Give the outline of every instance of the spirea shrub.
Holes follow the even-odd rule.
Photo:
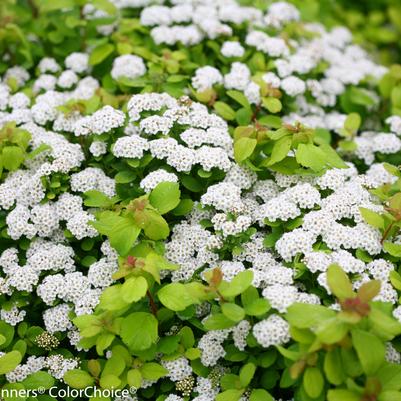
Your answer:
[[[241,5],[233,0],[165,1],[130,0],[100,1],[45,1],[1,5],[9,12],[31,13],[28,25],[19,28],[6,19],[0,95],[0,304],[0,399],[49,401],[56,395],[59,400],[132,401],[394,401],[401,400],[401,309],[399,305],[401,237],[401,67],[383,67],[353,41],[352,33],[344,27],[326,29],[320,22],[304,22],[297,7],[282,1],[259,8]],[[40,54],[28,53],[11,39],[24,28]]]

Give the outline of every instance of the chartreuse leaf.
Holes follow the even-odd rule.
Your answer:
[[[309,328],[317,325],[317,324],[334,317],[336,313],[332,310],[321,305],[317,305],[301,303],[294,303],[287,309],[286,320],[292,325],[299,328]]]
[[[246,305],[244,309],[246,314],[250,316],[260,316],[264,314],[269,311],[271,307],[269,303],[266,299],[262,298],[259,298],[249,304]]]
[[[13,370],[18,366],[22,359],[22,356],[20,352],[14,350],[14,351],[9,352],[0,357],[0,375],[3,375]]]
[[[349,329],[349,325],[336,317],[323,321],[314,332],[320,341],[326,344],[333,344],[342,340],[347,333]]]
[[[124,343],[134,352],[142,351],[147,349],[156,342],[158,335],[158,321],[152,314],[144,312],[134,312],[123,319],[121,327],[121,337]]]
[[[8,170],[12,171],[17,170],[24,160],[24,153],[23,151],[20,147],[16,146],[7,146],[3,148],[2,153],[2,157],[3,167]]]
[[[309,168],[317,172],[321,171],[325,167],[326,163],[326,159],[325,154],[320,148],[312,144],[302,144],[302,143],[298,145],[296,153],[296,159],[298,163],[302,166]]]
[[[89,60],[89,64],[92,65],[96,65],[100,63],[110,55],[114,50],[114,45],[109,43],[105,43],[98,46],[93,49],[90,55]]]
[[[237,322],[233,321],[221,313],[217,313],[208,317],[206,321],[204,323],[204,327],[208,330],[220,330],[229,328],[234,326]]]
[[[161,303],[169,309],[175,311],[181,311],[185,309],[189,306],[193,304],[197,303],[197,299],[188,291],[186,285],[181,283],[171,283],[166,285],[159,290],[157,294],[159,299]]]
[[[234,120],[235,118],[235,112],[227,103],[219,101],[218,101],[216,102],[215,102],[213,107],[217,114],[223,118],[228,121]]]
[[[390,279],[391,283],[395,289],[400,290],[401,290],[401,275],[396,271],[394,270],[390,272]]]
[[[242,293],[251,285],[253,278],[253,274],[251,270],[246,270],[237,274],[230,283],[222,281],[219,287],[219,291],[223,297],[229,298],[234,297]]]
[[[169,371],[161,365],[157,363],[151,362],[150,363],[146,363],[140,368],[140,372],[141,372],[143,378],[150,380],[157,380],[162,377],[166,375]]]
[[[324,379],[322,374],[319,368],[315,367],[308,367],[305,371],[303,377],[303,385],[306,393],[312,398],[316,398],[322,393],[324,386]]]
[[[340,385],[345,379],[344,369],[342,363],[340,351],[337,347],[333,349],[328,351],[325,356],[324,363],[324,371],[328,381],[334,385]]]
[[[353,345],[355,349],[364,371],[367,375],[371,375],[375,374],[377,370],[381,367],[385,360],[385,347],[380,339],[374,335],[366,331],[358,329],[353,329],[351,332]]]
[[[128,303],[136,302],[145,296],[148,288],[147,280],[143,277],[139,276],[137,277],[131,277],[127,279],[124,283],[121,288],[121,295],[124,301]]]
[[[379,400],[377,401],[401,401],[401,392],[393,391],[382,391],[379,395],[377,399]]]
[[[149,201],[162,215],[172,210],[177,207],[180,201],[180,195],[179,184],[175,182],[161,182],[152,190],[149,196]]]
[[[381,229],[383,229],[385,224],[384,219],[380,214],[371,210],[366,208],[360,207],[359,209],[361,214],[365,221],[365,222],[374,227]]]
[[[381,384],[384,391],[397,391],[401,389],[401,365],[395,364],[384,364],[377,372],[375,376],[378,378]]]
[[[106,362],[102,372],[102,376],[113,375],[119,376],[125,369],[126,365],[125,361],[123,357],[117,354],[117,355],[112,354],[112,355]]]
[[[329,390],[327,394],[327,400],[330,401],[360,401],[360,394],[354,392],[350,390],[342,389],[336,389],[332,390]]]
[[[359,128],[361,124],[361,118],[359,114],[357,113],[350,113],[347,117],[344,123],[344,128],[350,132],[351,133],[352,133],[356,132]]]
[[[386,241],[385,243],[384,241],[383,247],[386,252],[395,257],[401,257],[401,244],[397,244]]]
[[[253,389],[250,396],[249,401],[274,401],[274,399],[266,390],[262,389]]]
[[[239,163],[243,162],[244,161],[251,156],[257,144],[257,140],[253,138],[244,137],[240,137],[234,144],[234,154],[235,160]]]
[[[107,196],[103,193],[99,191],[95,190],[91,190],[84,193],[85,198],[84,202],[85,206],[92,207],[106,208],[109,207],[114,204],[114,201]]]
[[[289,151],[290,151],[292,142],[292,138],[289,136],[284,136],[274,143],[270,159],[268,159],[266,166],[270,166],[281,161],[282,160],[287,156]]]
[[[101,388],[108,389],[112,389],[117,387],[120,386],[121,382],[121,381],[117,376],[112,374],[108,374],[101,377],[99,383]]]
[[[92,386],[94,382],[94,378],[90,376],[91,375],[87,372],[80,369],[73,369],[66,372],[63,378],[64,380],[70,387],[78,389],[83,389]]]
[[[24,395],[23,394],[22,396],[23,392],[27,390],[23,384],[19,383],[7,383],[3,385],[2,386],[2,396],[4,400],[5,401],[24,401],[28,398]],[[15,396],[14,395],[14,394],[19,394]]]
[[[115,334],[108,332],[102,332],[96,339],[96,350],[99,355],[103,355],[104,350],[108,348],[111,344],[115,338]]]
[[[241,321],[245,317],[245,313],[243,308],[240,307],[240,306],[233,303],[223,303],[221,307],[222,311],[223,314],[228,318],[233,321],[237,322]]]
[[[354,297],[353,288],[352,290],[352,285],[347,275],[341,268],[341,267],[333,263],[327,270],[327,282],[332,292],[335,296],[341,300]]]
[[[147,210],[145,211],[147,222],[144,228],[144,233],[151,239],[156,241],[165,239],[169,236],[170,230],[168,224],[164,218],[157,212],[153,210]]]
[[[54,384],[55,383],[55,379],[48,373],[43,371],[39,371],[30,375],[25,379],[21,382],[27,390],[28,389],[37,389],[40,387],[47,389],[51,388]]]
[[[253,378],[256,371],[256,366],[252,363],[247,363],[241,368],[239,376],[241,387],[245,388],[246,387],[250,384]]]
[[[227,95],[236,101],[245,108],[249,110],[250,106],[249,102],[247,98],[242,92],[235,90],[228,90],[226,93]]]
[[[269,112],[274,114],[280,112],[282,108],[282,104],[280,100],[276,98],[272,97],[268,97],[266,98],[262,98],[262,103],[263,107],[267,109]]]
[[[108,236],[112,247],[116,249],[121,256],[126,256],[140,233],[140,228],[136,226],[134,220],[130,217],[122,217],[113,212],[107,211],[100,214],[97,221],[91,223],[100,233]]]
[[[128,371],[127,376],[127,381],[129,385],[135,388],[140,388],[142,380],[142,376],[140,370],[138,369],[132,369]]]
[[[221,393],[216,396],[215,401],[238,401],[241,397],[245,390],[230,389]]]
[[[112,311],[122,309],[128,306],[129,302],[125,301],[122,295],[122,290],[123,284],[117,284],[112,286],[105,289],[101,295],[100,300],[99,307],[102,309]]]

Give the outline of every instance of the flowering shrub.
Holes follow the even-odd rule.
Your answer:
[[[3,35],[0,92],[0,398],[47,401],[58,391],[56,399],[187,401],[401,401],[401,309],[399,305],[401,237],[401,67],[383,67],[353,41],[352,33],[344,27],[327,29],[320,23],[303,21],[299,9],[286,2],[248,6],[232,1],[63,0],[5,3],[1,29]],[[23,32],[14,22],[15,16],[28,19]]]

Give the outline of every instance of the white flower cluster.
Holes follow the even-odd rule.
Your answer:
[[[186,98],[177,100],[166,94],[151,93],[147,94],[134,95],[128,103],[128,113],[132,122],[138,125],[139,130],[134,132],[129,130],[126,136],[117,139],[111,152],[117,157],[132,158],[141,158],[145,152],[149,151],[152,156],[157,159],[165,159],[167,164],[178,172],[188,172],[197,164],[207,172],[215,168],[227,171],[231,167],[233,155],[232,142],[225,121],[217,116],[209,113],[206,106],[193,102]],[[141,118],[141,113],[148,111],[146,118]],[[156,113],[149,116],[149,112]],[[175,130],[171,130],[174,124]],[[180,133],[178,127],[182,127]]]

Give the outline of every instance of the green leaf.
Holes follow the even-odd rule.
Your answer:
[[[201,357],[201,351],[197,348],[189,348],[184,354],[187,359],[192,360],[197,359]]]
[[[303,377],[303,385],[306,393],[312,398],[316,398],[322,393],[324,386],[324,379],[322,374],[319,369],[320,368],[314,367],[308,367],[305,371]]]
[[[328,381],[334,385],[339,385],[345,380],[344,369],[343,370],[341,355],[339,349],[335,348],[335,349],[328,351],[325,356],[324,363],[324,371]]]
[[[226,103],[219,101],[218,101],[214,103],[214,109],[219,116],[228,121],[234,120],[236,115],[234,110]]]
[[[359,329],[355,329],[351,331],[353,345],[356,351],[361,364],[364,371],[367,375],[372,375],[376,373],[376,372],[385,361],[385,347],[378,337],[368,332]]]
[[[224,281],[219,285],[219,290],[222,296],[226,298],[234,297],[244,292],[252,283],[253,278],[253,274],[251,270],[246,270],[237,274],[230,283]]]
[[[112,355],[106,362],[102,372],[102,376],[106,376],[112,374],[118,376],[122,374],[125,369],[126,365],[125,361],[123,357],[117,354],[117,355],[112,354]]]
[[[379,401],[401,401],[401,392],[393,391],[382,391],[377,399]]]
[[[250,384],[253,378],[256,371],[256,366],[252,363],[247,363],[241,368],[239,376],[241,387],[245,388],[246,387]]]
[[[12,371],[18,366],[22,359],[22,356],[20,352],[14,350],[14,351],[9,352],[4,355],[0,357],[0,375],[3,375],[11,371]]]
[[[145,296],[148,288],[147,280],[143,277],[139,276],[137,277],[131,277],[127,279],[124,283],[121,288],[121,295],[124,301],[129,304],[138,301]]]
[[[158,321],[152,314],[143,312],[135,312],[124,318],[121,327],[121,337],[124,343],[134,352],[148,349],[151,345],[155,343],[158,337]]]
[[[392,364],[388,363],[383,365],[378,371],[375,376],[378,378],[381,384],[384,391],[397,391],[401,389],[401,365]]]
[[[312,144],[302,144],[302,143],[298,145],[296,153],[296,159],[299,164],[305,167],[310,168],[316,172],[320,171],[325,167],[326,163],[325,153],[318,147]]]
[[[282,109],[282,104],[280,100],[276,98],[272,97],[268,97],[266,98],[262,98],[262,103],[263,107],[267,109],[270,112],[274,114],[280,112]]]
[[[148,220],[147,224],[144,228],[144,232],[146,236],[155,241],[162,240],[167,238],[170,232],[169,226],[165,219],[157,212],[152,210],[146,210],[146,216]]]
[[[242,92],[235,90],[228,90],[226,93],[227,95],[236,101],[245,108],[248,109],[251,107],[247,98]]]
[[[244,161],[251,156],[257,144],[257,140],[252,138],[244,137],[240,137],[234,144],[234,154],[235,160],[239,163],[243,162]]]
[[[103,333],[99,335],[96,339],[96,350],[99,355],[102,355],[105,349],[106,349],[110,346],[113,341],[115,337],[115,334],[108,332],[103,332]]]
[[[189,306],[193,304],[197,303],[197,301],[188,291],[185,285],[181,283],[171,283],[166,285],[159,290],[157,294],[159,299],[161,303],[169,309],[175,311],[181,311],[185,309]]]
[[[177,207],[180,202],[180,197],[181,193],[179,189],[179,184],[174,182],[161,182],[152,190],[149,196],[149,200],[152,205],[153,206],[158,209],[161,214],[164,214],[172,210]]]
[[[51,388],[54,385],[55,381],[53,377],[48,373],[43,371],[39,371],[30,375],[24,380],[21,382],[27,390],[28,389],[37,389],[40,387],[47,389]]]
[[[107,0],[92,0],[92,2],[96,9],[99,9],[111,15],[115,14],[117,10],[115,6],[111,1]]]
[[[105,43],[98,46],[93,49],[90,55],[89,60],[89,64],[92,65],[96,65],[100,63],[108,57],[114,50],[114,45],[109,43]]]
[[[401,275],[397,272],[394,270],[390,272],[390,279],[391,283],[395,289],[399,290],[400,292],[401,288]]]
[[[100,234],[107,235],[109,238],[111,246],[116,249],[121,256],[126,256],[140,233],[140,228],[136,226],[134,220],[129,217],[124,217],[118,216],[116,212],[107,211],[100,214],[97,221],[90,223],[96,228]]]
[[[66,372],[63,378],[66,384],[73,388],[80,389],[84,389],[93,385],[94,381],[94,378],[90,376],[88,372],[78,369],[73,369]]]
[[[281,161],[282,160],[287,156],[289,151],[290,151],[292,142],[292,138],[289,136],[285,136],[276,141],[273,147],[270,159],[268,159],[266,166],[270,166]]]
[[[356,132],[359,128],[361,124],[361,118],[359,114],[357,113],[350,113],[347,117],[344,123],[344,128],[351,132],[351,133]]]
[[[168,370],[161,365],[157,363],[152,362],[150,363],[145,363],[140,369],[143,378],[150,380],[157,380],[162,377],[168,374],[169,372]]]
[[[250,396],[249,401],[274,401],[274,399],[266,390],[262,389],[253,389]]]
[[[191,199],[187,198],[183,199],[181,199],[181,200],[177,207],[172,210],[172,214],[175,216],[184,216],[190,213],[193,207],[194,203]]]
[[[141,388],[142,376],[139,370],[140,369],[132,369],[128,371],[127,376],[127,381],[129,385],[135,388]]]
[[[24,160],[24,153],[22,149],[20,147],[16,146],[5,146],[2,151],[2,155],[3,167],[8,170],[10,171],[14,171],[18,169]]]
[[[347,333],[349,328],[348,324],[347,324],[340,320],[336,317],[329,319],[320,324],[315,332],[316,335],[321,342],[328,344],[333,344],[342,340]]]
[[[85,206],[92,207],[106,208],[111,206],[114,202],[107,196],[103,193],[99,191],[95,190],[91,190],[84,193],[85,198],[84,203]]]
[[[386,241],[385,243],[384,241],[383,247],[386,252],[395,257],[401,257],[401,244],[397,244]]]
[[[266,299],[262,298],[258,298],[260,299],[257,299],[251,303],[245,306],[245,313],[250,316],[259,316],[263,315],[271,309],[271,307],[269,303]]]
[[[329,390],[327,394],[327,400],[330,401],[360,401],[360,395],[350,390],[340,389],[336,389],[334,390]]]
[[[221,393],[216,396],[215,401],[238,401],[241,397],[244,392],[244,390],[230,389]]]
[[[101,377],[99,383],[101,388],[108,389],[114,389],[120,386],[121,382],[121,381],[116,375],[112,374],[108,374]]]
[[[366,208],[360,207],[359,209],[361,214],[365,221],[367,223],[372,226],[381,229],[385,228],[384,227],[384,218],[378,213]]]
[[[129,183],[135,180],[136,176],[135,172],[128,170],[118,172],[115,176],[114,179],[117,184],[124,184]]]
[[[193,347],[195,343],[195,338],[193,332],[191,328],[187,326],[185,326],[180,330],[179,334],[181,337],[181,344],[187,349]]]
[[[2,386],[2,393],[4,401],[24,401],[28,398],[24,395],[22,395],[24,391],[26,391],[25,387],[20,383],[7,383],[3,385]],[[7,392],[8,394],[10,396],[7,396]]]
[[[319,146],[319,150],[323,151],[325,160],[327,165],[333,168],[349,168],[349,167],[341,158],[337,152],[337,151],[332,148],[329,144],[323,143]]]
[[[346,273],[342,270],[340,266],[335,264],[329,266],[327,273],[327,282],[332,292],[335,296],[341,300],[354,297],[353,288],[352,290],[352,285]]]
[[[204,327],[208,330],[220,330],[229,328],[233,327],[236,323],[219,312],[208,317],[206,321],[204,323]]]
[[[334,311],[328,308],[321,305],[317,305],[300,303],[294,303],[287,309],[286,320],[293,326],[300,328],[308,328],[313,327],[322,322],[328,319],[333,318],[336,314]]]
[[[243,308],[240,307],[240,306],[233,303],[223,303],[221,307],[222,311],[223,314],[228,318],[233,321],[237,322],[241,321],[245,317],[245,313]]]
[[[110,287],[106,288],[103,292],[100,297],[100,301],[99,306],[101,309],[113,311],[122,309],[128,306],[129,303],[125,301],[121,294],[122,284],[117,284]]]

